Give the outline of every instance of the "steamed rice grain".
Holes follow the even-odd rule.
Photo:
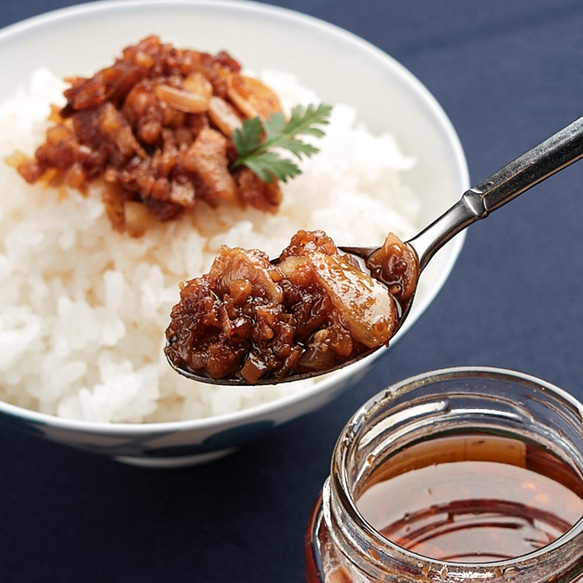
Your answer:
[[[304,389],[306,382],[269,387],[218,387],[190,382],[170,370],[163,353],[164,333],[172,306],[178,301],[178,282],[205,273],[222,244],[262,249],[272,256],[278,254],[298,229],[322,229],[341,245],[381,244],[389,228],[404,239],[418,230],[419,200],[402,184],[402,173],[410,169],[415,161],[401,154],[395,141],[390,135],[374,136],[357,123],[356,112],[348,106],[336,105],[325,137],[317,142],[322,152],[302,164],[303,174],[283,187],[284,201],[278,215],[268,215],[254,209],[212,208],[200,202],[195,215],[155,226],[138,239],[113,231],[95,185],[87,196],[65,188],[55,189],[26,184],[13,168],[0,163],[0,394],[1,400],[49,414],[95,422],[152,422],[198,418],[234,412]],[[4,159],[18,149],[31,155],[44,138],[50,103],[63,104],[63,83],[45,69],[34,73],[30,86],[0,106],[0,156]],[[280,94],[284,107],[316,102],[318,98],[287,73],[267,72],[261,77]]]

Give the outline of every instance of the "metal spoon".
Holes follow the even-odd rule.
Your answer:
[[[477,220],[485,218],[492,212],[555,173],[583,157],[583,116],[522,155],[464,193],[460,200],[421,232],[405,243],[415,252],[419,261],[419,275],[427,265],[436,252],[457,234]],[[309,378],[325,374],[352,364],[364,358],[382,346],[378,346],[330,369],[297,373],[281,378],[268,378],[259,380],[255,385],[275,384]],[[219,385],[249,385],[244,379],[236,378],[214,379],[178,367],[168,360],[172,368],[180,374],[192,380]],[[379,247],[339,247],[342,251],[350,254],[366,262]],[[396,331],[402,326],[410,311],[414,296],[413,294],[403,307]]]

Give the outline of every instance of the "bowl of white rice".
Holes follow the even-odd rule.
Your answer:
[[[319,141],[320,154],[302,162],[302,175],[283,185],[283,202],[278,214],[266,214],[254,209],[213,208],[200,204],[191,217],[154,226],[140,237],[130,237],[111,228],[98,192],[81,193],[26,183],[10,165],[0,162],[0,423],[34,435],[122,461],[149,467],[171,467],[208,461],[243,446],[289,420],[322,407],[360,379],[376,356],[316,380],[257,387],[220,387],[187,381],[170,369],[162,351],[171,308],[179,299],[178,283],[207,271],[221,245],[262,249],[275,257],[298,229],[323,229],[340,245],[375,245],[391,230],[405,241],[454,203],[468,186],[467,164],[456,134],[438,103],[413,75],[385,53],[351,34],[319,20],[279,8],[247,2],[200,1],[145,1],[91,3],[43,15],[0,31],[0,66],[4,80],[0,89],[0,159],[7,159],[16,149],[32,155],[44,137],[51,104],[64,105],[62,78],[72,75],[87,75],[111,63],[124,47],[152,33],[183,47],[212,52],[226,49],[278,93],[284,108],[321,101],[334,106],[325,137]],[[459,235],[438,254],[424,273],[412,313],[394,343],[431,303],[450,273],[464,238]]]

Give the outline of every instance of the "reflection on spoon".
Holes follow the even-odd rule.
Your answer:
[[[413,301],[419,275],[437,250],[463,229],[583,156],[583,118],[580,118],[466,192],[456,204],[414,238],[404,243],[391,233],[381,248],[337,247],[324,232],[299,232],[278,259],[270,261],[262,251],[223,248],[208,274],[181,284],[181,301],[172,311],[165,352],[171,367],[191,380],[228,385],[272,384],[317,376],[354,363],[388,343],[406,319]]]

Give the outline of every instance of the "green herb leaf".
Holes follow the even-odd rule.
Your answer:
[[[233,140],[239,156],[236,161],[232,164],[232,168],[245,165],[250,169],[264,182],[271,183],[275,178],[285,182],[301,173],[300,169],[293,161],[283,157],[271,148],[277,148],[287,150],[297,158],[310,157],[320,151],[318,148],[297,138],[298,135],[324,136],[324,132],[319,126],[328,125],[332,107],[324,104],[317,105],[311,104],[306,107],[297,106],[292,109],[290,118],[287,122],[282,113],[274,113],[263,123],[258,117],[244,121],[240,129],[236,130],[233,135]]]
[[[293,178],[301,173],[299,167],[291,160],[284,158],[273,152],[264,152],[258,155],[248,158],[245,164],[252,171],[263,181],[267,183],[272,183],[274,177],[286,182],[289,178]]]
[[[240,128],[235,129],[232,138],[240,157],[244,157],[249,155],[261,145],[263,129],[263,125],[260,119],[257,117],[252,119],[244,120]]]
[[[266,141],[276,140],[285,130],[286,122],[285,116],[280,111],[275,113],[271,114],[269,118],[265,121],[264,127],[265,133],[265,137]]]
[[[309,144],[297,139],[293,139],[287,143],[286,148],[300,159],[303,154],[309,157],[319,152],[319,149],[311,144]]]

